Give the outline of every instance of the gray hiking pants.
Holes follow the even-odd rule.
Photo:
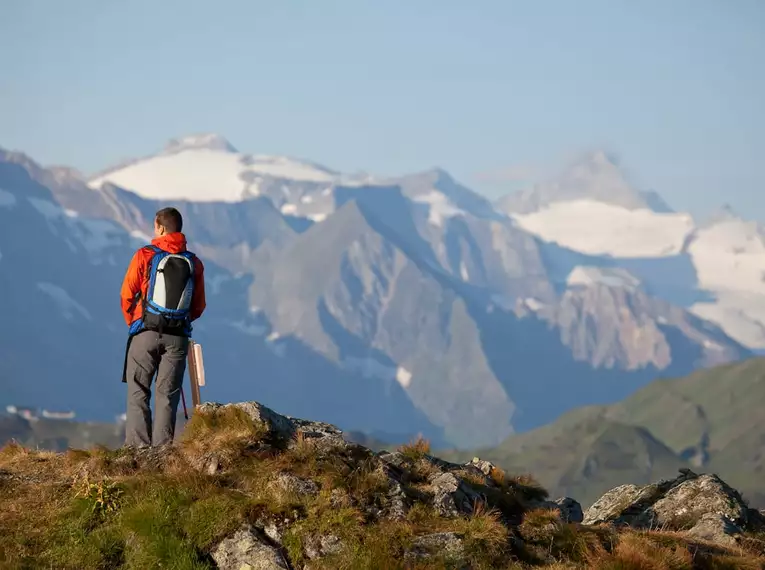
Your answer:
[[[152,331],[144,331],[133,337],[128,350],[126,371],[127,391],[126,445],[139,447],[164,445],[173,442],[177,412],[185,370],[189,341],[186,337],[164,334],[160,335]],[[155,415],[153,427],[150,406],[152,379],[157,372],[156,387]]]

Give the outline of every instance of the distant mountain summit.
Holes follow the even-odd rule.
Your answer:
[[[200,202],[238,202],[259,196],[273,187],[284,187],[285,181],[294,183],[323,184],[332,183],[339,174],[320,165],[299,159],[281,156],[242,154],[220,134],[204,133],[175,138],[169,141],[160,153],[120,164],[97,174],[89,180],[89,186],[96,190],[109,183],[134,192],[143,198]]]
[[[164,149],[164,153],[169,153],[192,149],[203,149],[230,152],[231,153],[237,153],[238,151],[226,138],[218,134],[212,133],[200,133],[171,139],[166,145]]]
[[[564,202],[578,200],[592,200],[632,210],[645,209],[665,213],[672,212],[671,208],[654,192],[637,190],[631,183],[616,157],[603,150],[586,153],[571,164],[558,176],[549,181],[537,184],[528,189],[505,196],[497,201],[496,205],[501,211],[511,214],[527,214],[535,212],[557,202]]]

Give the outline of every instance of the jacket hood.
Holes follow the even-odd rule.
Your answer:
[[[178,253],[186,251],[187,243],[185,235],[181,232],[174,232],[152,239],[152,245],[170,253]]]

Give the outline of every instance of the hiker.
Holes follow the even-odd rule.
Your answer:
[[[156,213],[154,223],[154,237],[151,244],[140,249],[133,255],[121,288],[121,308],[129,330],[122,381],[127,383],[127,404],[125,445],[137,447],[158,446],[172,443],[174,437],[176,417],[180,397],[193,321],[201,316],[206,306],[204,283],[204,266],[197,257],[186,249],[186,238],[182,231],[182,216],[176,208],[163,208]],[[155,416],[153,426],[150,407],[151,384],[156,372]]]

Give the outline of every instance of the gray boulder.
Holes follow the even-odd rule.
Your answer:
[[[418,561],[430,559],[436,557],[449,563],[449,568],[464,569],[469,567],[467,562],[464,544],[462,535],[452,532],[438,532],[417,537],[414,539],[411,550],[406,553],[405,560],[410,561]]]
[[[753,510],[748,509],[739,493],[714,474],[698,475],[684,468],[679,477],[646,486],[624,485],[611,490],[592,505],[585,514],[583,523],[589,525],[603,523],[628,526],[638,528],[662,529],[687,532],[691,536],[712,541],[722,545],[736,544],[736,538],[745,530],[760,528],[761,522]]]
[[[746,524],[748,509],[737,491],[733,489],[715,475],[702,475],[697,478],[685,481],[672,488],[661,498],[653,504],[652,509],[655,524],[681,529],[690,526],[699,522],[703,516],[711,514],[718,515],[737,524]]]
[[[290,567],[286,559],[278,549],[268,543],[267,539],[256,530],[249,526],[245,526],[218,544],[211,553],[212,557],[219,570],[288,570]]]
[[[214,413],[229,407],[234,407],[244,411],[255,423],[262,423],[267,426],[269,437],[279,442],[293,446],[298,435],[307,440],[324,440],[324,442],[342,446],[346,443],[342,436],[343,432],[335,426],[324,422],[310,421],[279,414],[273,410],[255,401],[228,404],[212,403],[204,403],[197,409],[201,413]]]
[[[735,546],[737,543],[736,537],[742,533],[742,529],[723,515],[716,513],[704,513],[698,521],[688,532],[689,536],[727,546]]]
[[[482,497],[467,486],[454,474],[449,472],[439,473],[431,477],[429,481],[433,489],[433,505],[442,517],[455,517],[461,514],[468,514],[472,513],[476,501],[481,501]]]
[[[305,545],[305,554],[309,559],[314,560],[337,553],[342,550],[343,545],[340,539],[336,535],[329,534],[327,535],[312,535]]]
[[[298,495],[303,495],[314,496],[318,495],[320,488],[316,482],[312,480],[299,477],[289,473],[280,473],[276,480],[276,484],[286,491]]]

